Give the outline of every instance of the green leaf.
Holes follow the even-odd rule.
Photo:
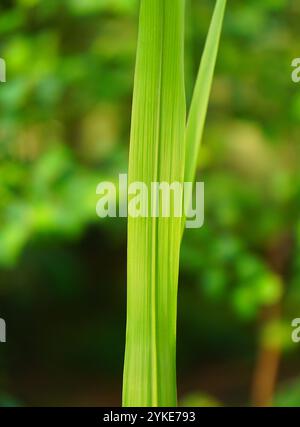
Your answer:
[[[220,35],[226,0],[217,1],[216,7],[199,72],[187,127],[185,130],[184,54],[184,0],[141,0],[140,21],[132,117],[129,166],[129,185],[134,182],[143,182],[149,190],[152,182],[167,183],[193,181],[195,175],[197,156],[202,135]],[[175,406],[177,402],[176,379],[176,329],[179,258],[183,219],[176,217],[174,210],[169,218],[133,218],[129,216],[128,221],[127,324],[123,392],[123,406]]]
[[[175,406],[177,401],[176,392],[176,366],[175,362],[177,295],[180,243],[181,239],[181,219],[172,215],[168,218],[128,218],[128,260],[127,327],[124,377],[123,402],[124,406]],[[132,118],[129,167],[129,184],[133,182],[143,182],[150,188],[151,182],[182,182],[184,175],[185,94],[184,89],[184,55],[183,51],[184,33],[184,0],[141,0],[140,20]]]
[[[203,133],[207,112],[208,105],[216,62],[223,22],[224,15],[226,4],[226,0],[217,0],[214,12],[208,34],[198,74],[191,104],[186,131],[186,149],[185,172],[185,182],[194,182],[196,173],[198,155]]]

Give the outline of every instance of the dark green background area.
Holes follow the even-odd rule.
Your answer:
[[[0,404],[8,405],[119,405],[121,400],[122,369],[125,335],[126,255],[126,221],[120,219],[102,220],[96,217],[96,185],[103,180],[117,181],[119,173],[126,173],[138,18],[138,2],[131,0],[2,0],[0,8],[0,56],[7,61],[7,83],[0,85],[0,316],[6,320],[8,342],[0,345]],[[199,159],[198,179],[205,182],[205,224],[202,229],[186,231],[181,255],[178,326],[178,377],[180,402],[187,405],[259,405],[272,397],[274,405],[300,405],[300,345],[291,341],[291,320],[300,316],[300,168],[300,86],[291,81],[291,60],[300,56],[300,0],[229,0],[203,144]],[[188,0],[186,19],[186,89],[189,102],[214,4],[212,0]]]

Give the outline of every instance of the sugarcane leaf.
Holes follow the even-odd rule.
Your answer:
[[[158,217],[136,218],[128,216],[128,261],[127,284],[127,323],[123,394],[123,406],[176,406],[176,323],[179,258],[181,235],[181,219],[171,213],[170,218]],[[149,190],[152,182],[183,182],[185,148],[184,144],[186,115],[185,108],[184,77],[184,0],[141,0],[139,33],[135,77],[129,163],[129,184],[136,182],[143,182]]]
[[[185,182],[194,182],[197,168],[197,161],[205,123],[212,84],[221,34],[226,4],[226,0],[217,0],[214,11],[201,61],[195,86],[187,122],[186,133],[186,147],[185,170]]]
[[[185,130],[185,106],[183,56],[183,34],[184,0],[141,0],[140,22],[132,116],[129,167],[129,184],[142,181],[149,190],[153,182],[166,183],[194,181],[198,152],[202,136],[220,36],[226,0],[218,0],[215,9],[199,71],[187,126]],[[172,213],[167,219],[160,215],[156,218],[128,217],[127,326],[123,389],[123,406],[176,406],[176,322],[179,257],[183,220]],[[147,195],[147,202],[151,204],[151,196]]]

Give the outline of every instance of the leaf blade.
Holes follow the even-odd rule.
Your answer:
[[[179,257],[181,234],[181,219],[174,216],[167,218],[133,218],[129,216],[128,227],[127,321],[123,395],[123,406],[176,406],[176,324]],[[134,182],[143,182],[150,188],[152,182],[182,182],[184,175],[184,160],[185,108],[183,42],[184,0],[141,0],[140,23],[133,104],[129,167],[129,185]]]
[[[198,155],[204,128],[213,78],[217,57],[220,40],[224,17],[227,0],[217,0],[205,45],[198,73],[187,122],[186,133],[186,149],[185,172],[185,182],[194,182],[196,173]]]

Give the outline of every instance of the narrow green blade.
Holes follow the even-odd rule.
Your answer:
[[[189,114],[186,132],[186,149],[185,172],[185,182],[194,182],[196,173],[198,155],[203,133],[204,126],[206,118],[209,99],[217,56],[222,28],[226,4],[226,0],[217,0],[205,46],[201,61],[193,96]]]
[[[172,215],[168,218],[133,218],[129,216],[128,221],[127,323],[123,392],[123,406],[176,406],[176,323],[179,258],[182,219]],[[184,0],[141,0],[140,21],[132,117],[129,166],[129,185],[134,182],[143,182],[150,188],[152,182],[183,182],[185,148],[184,144],[185,132],[184,53]]]

